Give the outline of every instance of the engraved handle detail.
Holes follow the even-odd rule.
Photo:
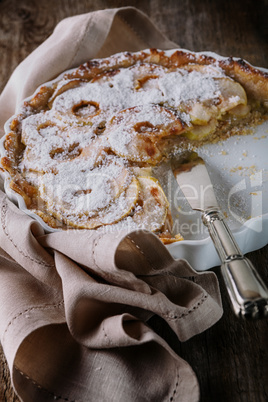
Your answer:
[[[246,319],[255,319],[268,317],[268,289],[251,262],[242,254],[229,228],[224,220],[223,214],[217,208],[212,208],[205,211],[203,215],[203,222],[208,228],[209,232],[222,263],[221,268],[224,279],[232,304],[232,306],[237,316],[240,316]]]

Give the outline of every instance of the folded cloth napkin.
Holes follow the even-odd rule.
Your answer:
[[[0,339],[10,368],[12,383],[21,401],[45,401],[60,400],[77,402],[92,401],[197,401],[199,397],[199,386],[193,371],[148,324],[148,319],[156,314],[165,320],[177,335],[179,341],[185,341],[213,325],[223,315],[217,277],[211,272],[196,273],[185,261],[173,259],[166,248],[154,234],[144,231],[105,233],[83,230],[70,230],[46,234],[39,223],[21,211],[0,190],[0,237],[1,241],[0,258]],[[165,38],[144,14],[131,6],[119,9],[110,9],[68,18],[59,23],[52,35],[17,67],[0,97],[0,109],[1,129],[4,121],[14,113],[21,100],[32,93],[40,83],[53,78],[64,70],[78,65],[93,57],[99,57],[125,50],[133,51],[148,47],[169,48],[177,46]]]

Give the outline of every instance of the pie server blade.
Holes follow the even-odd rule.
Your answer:
[[[207,227],[210,235],[221,261],[221,269],[235,315],[247,319],[255,319],[268,317],[268,289],[251,262],[241,252],[229,228],[219,207],[210,178],[204,161],[196,152],[188,151],[172,158],[171,163],[172,170],[180,188],[193,210],[201,211],[202,215],[202,221]]]

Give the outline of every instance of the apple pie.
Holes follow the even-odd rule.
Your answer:
[[[217,141],[236,134],[247,134],[250,128],[263,122],[267,118],[268,74],[254,67],[244,61],[179,50],[163,51],[151,49],[134,53],[120,53],[104,59],[92,60],[40,87],[33,96],[25,100],[17,114],[10,119],[3,145],[5,150],[1,160],[2,169],[10,175],[10,188],[23,197],[27,208],[43,219],[46,224],[52,228],[100,229],[108,226],[142,228],[155,232],[166,243],[181,240],[181,236],[171,234],[172,219],[167,198],[159,182],[153,175],[153,168],[168,160],[170,156],[184,148],[197,147],[204,143]]]

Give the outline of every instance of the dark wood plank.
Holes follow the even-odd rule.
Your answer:
[[[224,314],[220,321],[208,330],[184,343],[180,343],[166,324],[158,318],[153,317],[150,323],[155,330],[165,339],[175,351],[191,365],[195,372],[199,381],[201,394],[201,402],[224,402],[228,401],[243,402],[266,402],[268,398],[268,345],[267,341],[268,327],[268,320],[262,320],[257,322],[240,321],[234,314],[231,308],[225,286],[220,271],[220,267],[210,270],[215,272],[219,280],[222,295]],[[263,249],[247,255],[258,269],[264,280],[268,283],[267,265],[268,261],[268,246]]]
[[[254,65],[268,67],[268,0],[253,1],[249,0],[219,0],[215,1],[205,0],[146,0],[56,0],[0,0],[0,91],[1,91],[15,67],[31,52],[51,34],[56,24],[65,17],[101,9],[131,5],[143,10],[167,36],[182,47],[195,51],[210,50],[225,56],[235,56],[244,58]],[[150,322],[155,328],[185,360],[189,362],[197,374],[200,385],[202,402],[226,401],[245,402],[264,402],[268,400],[268,368],[267,321],[251,322],[244,322],[237,319],[231,310],[219,268],[212,269],[219,278],[224,306],[224,315],[218,323],[204,333],[184,343],[180,343],[166,324],[154,317]],[[10,402],[18,401],[11,387],[7,363],[0,346],[0,400]],[[248,255],[258,268],[266,283],[268,283],[268,245],[262,249]]]
[[[241,321],[235,317],[231,309],[227,293],[218,267],[214,271],[217,275],[220,283],[224,309],[224,314],[221,320],[216,325],[206,332],[198,339],[199,345],[203,351],[202,355],[207,359],[207,365],[204,373],[202,372],[202,400],[207,401],[242,401],[263,402],[268,400],[268,368],[267,364],[268,348],[267,339],[268,321],[264,320],[256,322]],[[248,256],[258,269],[267,284],[268,282],[267,268],[268,250],[267,246],[265,249],[248,255]],[[196,365],[191,343],[196,347],[196,342],[193,338],[187,346],[185,357],[187,361],[192,362],[192,367],[196,368],[198,374],[200,370],[201,355],[197,366]]]
[[[181,47],[196,51],[209,50],[214,51],[225,56],[236,56],[244,58],[253,64],[268,67],[268,59],[267,0],[261,0],[256,3],[249,0],[244,1],[218,0],[217,2],[193,0],[183,0],[179,2],[175,0],[167,0],[164,5],[161,0],[142,1],[106,0],[97,1],[89,0],[78,1],[52,0],[23,0],[19,2],[14,1],[2,0],[0,4],[0,45],[1,57],[0,90],[2,89],[13,69],[21,61],[43,41],[49,36],[58,22],[63,18],[81,13],[88,12],[109,7],[116,7],[128,5],[136,6],[149,15],[159,28]]]

